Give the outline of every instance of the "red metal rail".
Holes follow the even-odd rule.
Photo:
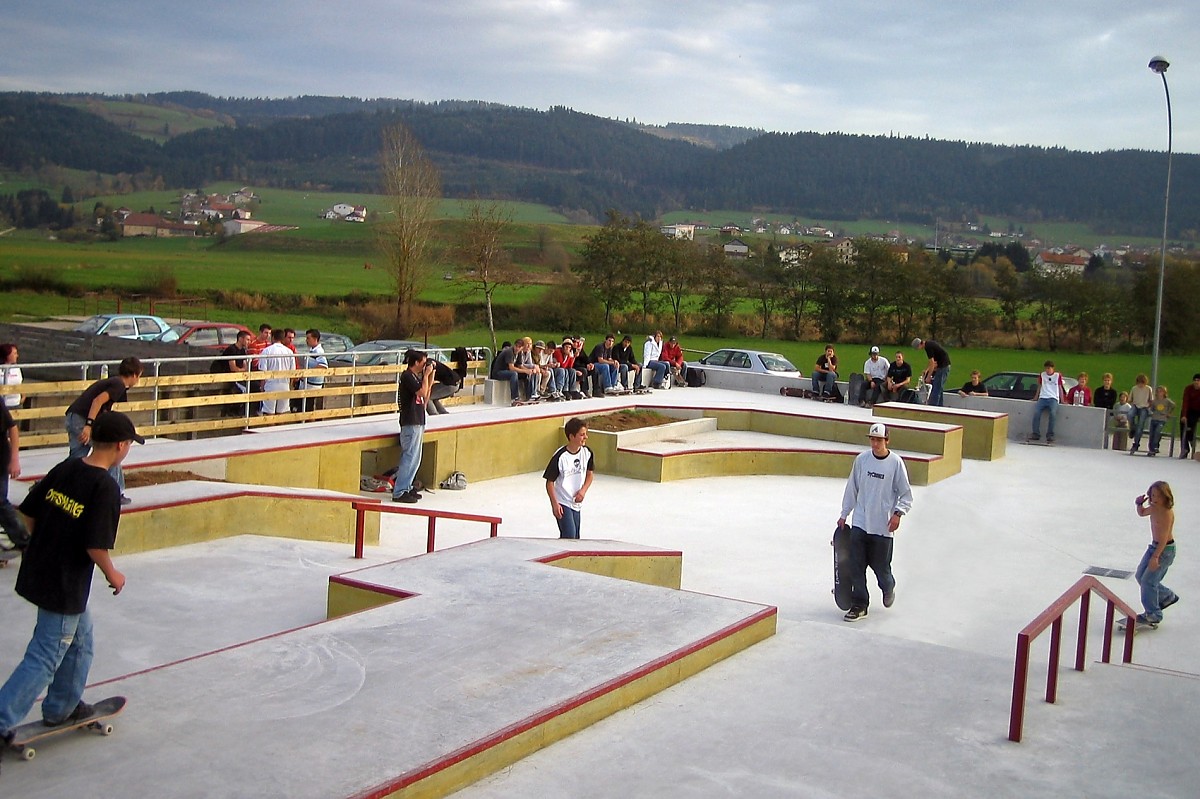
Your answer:
[[[389,513],[414,516],[423,516],[428,518],[427,533],[427,552],[433,552],[435,548],[436,522],[438,518],[486,523],[490,525],[490,537],[498,537],[498,527],[502,519],[497,517],[433,510],[384,505],[378,502],[354,501],[351,505],[356,511],[355,559],[363,558],[365,514],[369,512]]]
[[[1084,671],[1090,595],[1093,590],[1106,599],[1105,625],[1103,635],[1102,662],[1111,663],[1111,655],[1115,609],[1120,609],[1127,618],[1122,663],[1130,663],[1132,659],[1136,610],[1132,609],[1093,576],[1084,576],[1018,634],[1009,731],[1009,741],[1021,742],[1024,715],[1030,648],[1033,640],[1049,627],[1051,632],[1046,693],[1046,703],[1056,702],[1059,658],[1063,617],[1067,610],[1078,600],[1080,605],[1075,664],[1075,670]]]

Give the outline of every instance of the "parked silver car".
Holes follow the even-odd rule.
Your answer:
[[[707,374],[718,373],[729,375],[745,374],[770,375],[800,378],[802,373],[785,356],[773,352],[738,349],[720,349],[695,362],[688,362],[687,367],[699,369]]]

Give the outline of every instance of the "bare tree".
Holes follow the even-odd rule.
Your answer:
[[[512,214],[509,209],[494,201],[485,203],[475,198],[469,203],[462,242],[460,246],[461,253],[474,270],[474,277],[467,283],[469,293],[480,294],[484,297],[489,331],[491,335],[493,352],[498,352],[493,311],[493,296],[498,287],[515,285],[520,282],[521,272],[514,268],[509,253],[503,248],[502,237],[512,223]]]
[[[378,243],[388,268],[395,292],[395,326],[397,335],[408,336],[412,331],[411,308],[427,277],[435,215],[441,196],[441,184],[439,171],[427,158],[419,142],[404,125],[397,123],[382,131],[381,169],[386,208],[384,221],[378,225]]]

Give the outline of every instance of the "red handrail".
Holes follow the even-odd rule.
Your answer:
[[[1078,598],[1080,606],[1076,651],[1075,670],[1084,671],[1090,595],[1093,590],[1106,599],[1105,627],[1103,637],[1102,662],[1111,662],[1111,654],[1115,609],[1119,608],[1126,616],[1125,638],[1122,663],[1132,662],[1134,633],[1136,612],[1094,577],[1085,575],[1036,618],[1018,633],[1009,732],[1009,741],[1021,742],[1031,642],[1049,627],[1052,631],[1050,645],[1046,694],[1046,703],[1056,702],[1060,644],[1063,616]]]
[[[499,525],[503,518],[446,511],[432,510],[384,505],[378,502],[354,501],[351,505],[356,511],[355,559],[363,559],[365,532],[365,514],[369,512],[390,513],[415,516],[423,516],[428,518],[427,535],[427,553],[433,552],[435,547],[436,519],[443,518],[457,520],[482,522],[490,525],[490,537],[497,537]]]

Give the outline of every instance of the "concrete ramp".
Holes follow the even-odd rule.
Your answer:
[[[28,797],[84,796],[97,791],[119,796],[272,797],[443,796],[685,678],[775,632],[775,608],[652,585],[674,571],[661,563],[681,555],[613,542],[501,538],[359,570],[338,582],[353,594],[378,596],[376,607],[119,678],[89,689],[89,698],[121,693],[131,700],[112,737],[91,739],[83,733],[46,744],[33,763],[5,762],[1,778],[5,795]],[[658,563],[647,568],[626,568],[614,561],[636,562],[644,556]],[[596,569],[635,578],[619,579],[588,573]]]

